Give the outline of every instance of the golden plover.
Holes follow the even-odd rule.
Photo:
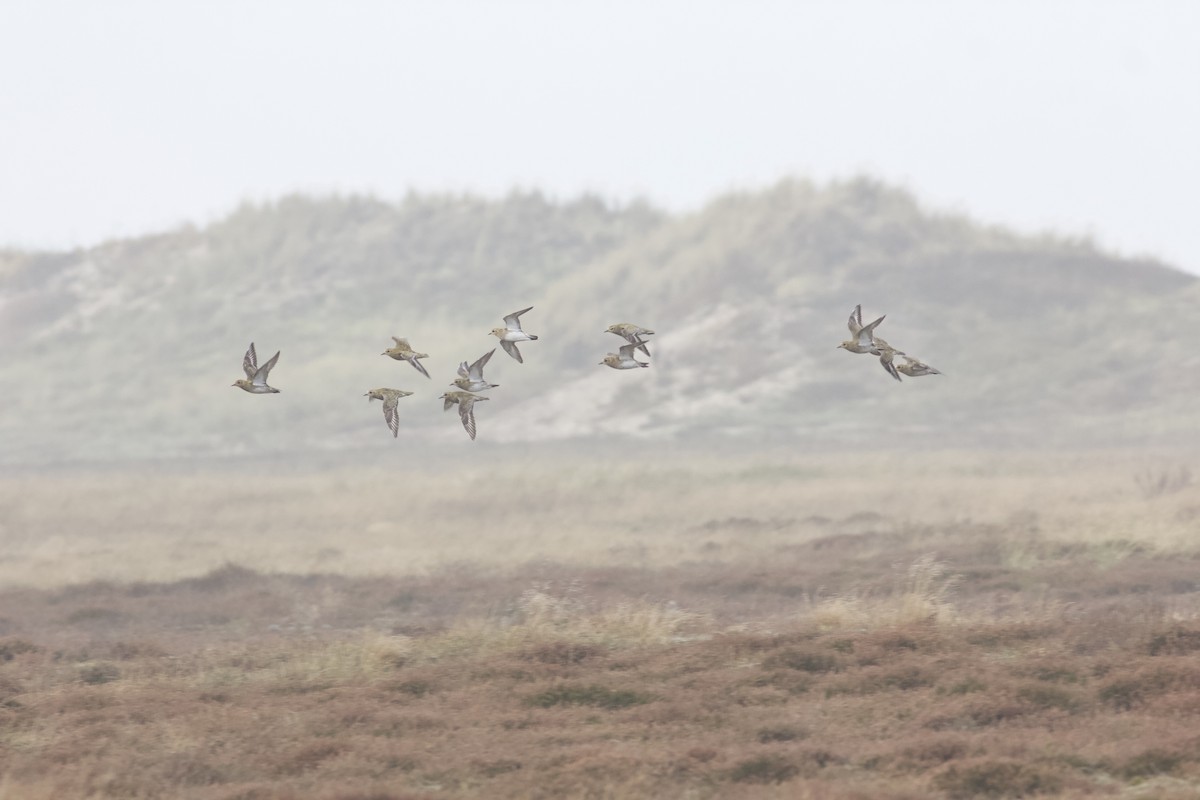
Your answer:
[[[504,317],[505,327],[497,327],[490,331],[491,335],[497,336],[506,353],[519,362],[523,364],[523,359],[517,347],[515,342],[538,340],[538,336],[525,333],[522,328],[519,317],[534,307],[530,307],[514,312]]]
[[[394,438],[398,437],[399,421],[397,410],[398,400],[403,397],[412,395],[412,392],[388,388],[380,388],[371,390],[363,395],[369,397],[369,402],[377,399],[382,401],[385,420],[393,434]]]
[[[242,389],[247,392],[256,394],[279,393],[279,390],[267,385],[268,374],[276,364],[280,356],[279,351],[261,367],[257,365],[257,356],[254,343],[251,342],[243,360],[243,368],[247,378],[238,380],[231,385]]]

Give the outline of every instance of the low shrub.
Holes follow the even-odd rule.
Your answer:
[[[841,667],[841,662],[837,657],[829,653],[811,649],[789,648],[772,654],[762,661],[762,666],[767,669],[786,668],[816,674],[821,674],[838,671]]]
[[[953,764],[934,778],[934,785],[954,800],[974,798],[1018,798],[1061,791],[1062,782],[1058,776],[1039,767],[1015,761],[1001,760],[984,760],[968,764]]]
[[[612,710],[625,708],[651,702],[654,698],[648,694],[627,690],[615,690],[596,685],[586,686],[560,686],[533,695],[526,700],[526,704],[540,708],[548,708],[561,705],[584,705]]]
[[[758,741],[762,743],[785,742],[803,739],[808,736],[808,732],[801,729],[789,726],[779,726],[760,729],[757,734]]]
[[[735,782],[764,784],[773,783],[782,783],[796,776],[799,772],[799,767],[784,757],[775,755],[770,755],[742,761],[730,770],[730,779]]]

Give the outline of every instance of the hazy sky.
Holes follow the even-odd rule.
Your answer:
[[[705,2],[575,2],[549,0],[454,2],[178,2],[5,0],[0,6],[0,244],[61,248],[217,218],[245,199],[265,199],[290,191],[365,191],[396,199],[410,187],[502,193],[514,184],[564,197],[588,189],[619,200],[640,194],[675,209],[692,208],[725,189],[762,186],[788,174],[824,179],[867,172],[904,185],[932,205],[1019,227],[1088,234],[1125,253],[1155,255],[1200,273],[1200,3],[1190,2]]]

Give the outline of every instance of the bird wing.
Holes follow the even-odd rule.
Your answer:
[[[623,345],[619,348],[620,358],[623,360],[636,360],[634,357],[634,350],[635,350],[644,344],[634,336],[635,340],[632,344]]]
[[[269,373],[276,364],[280,356],[280,350],[273,357],[255,371],[252,381],[255,385],[266,385]]]
[[[505,316],[504,319],[507,329],[520,331],[522,330],[519,318],[520,316],[533,308],[534,307],[527,307],[527,308],[517,311]]]
[[[875,328],[885,319],[886,315],[884,315],[865,326],[861,328],[857,331],[857,340],[859,345],[865,347],[869,347],[873,346],[873,333]]]
[[[397,347],[404,350],[412,350],[407,339],[393,336],[391,337],[395,342]]]
[[[520,363],[523,363],[523,359],[515,343],[505,340],[501,340],[500,342],[506,353],[515,359]]]
[[[412,366],[427,378],[432,378],[424,366],[420,364],[418,359],[414,357],[406,359]]]
[[[630,338],[630,341],[648,357],[651,355],[645,341],[641,340],[640,336],[636,335]]]
[[[880,351],[880,363],[886,372],[898,381],[902,380],[893,362],[896,351],[890,348]]]
[[[457,372],[462,378],[470,380],[468,363],[464,361],[460,363]]]
[[[463,425],[472,440],[476,439],[476,424],[473,411],[473,402],[460,404],[459,414]]]
[[[848,320],[848,326],[852,337],[857,336],[862,328],[861,309],[861,305],[856,305],[856,306],[851,313]]]
[[[400,395],[393,393],[388,393],[385,397],[383,404],[383,411],[386,423],[393,433],[394,438],[398,437],[399,420],[398,419],[397,406]]]
[[[474,382],[484,382],[482,371],[483,367],[488,363],[494,352],[494,348],[481,357],[469,367],[468,373],[463,376]]]
[[[243,359],[243,368],[248,379],[253,379],[257,370],[257,357],[254,343],[252,341]]]

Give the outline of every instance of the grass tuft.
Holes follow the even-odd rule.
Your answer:
[[[746,760],[739,763],[730,770],[729,777],[733,782],[742,783],[754,783],[759,784],[782,783],[795,777],[800,771],[798,766],[785,757],[776,755],[769,755]]]
[[[757,734],[757,740],[761,743],[788,742],[801,740],[807,738],[808,732],[799,728],[788,726],[779,726],[760,729]]]
[[[952,764],[934,779],[934,786],[955,800],[969,800],[973,798],[1017,798],[1058,792],[1062,787],[1062,780],[1058,775],[1036,766],[1017,761],[986,759],[967,764]]]
[[[108,683],[118,680],[121,676],[120,670],[116,665],[108,663],[96,663],[79,666],[78,671],[79,680],[83,683],[90,685],[99,685]]]
[[[527,705],[540,708],[549,708],[562,705],[579,705],[597,707],[611,710],[622,709],[651,702],[655,698],[650,694],[628,690],[614,690],[599,685],[571,686],[567,685],[553,688],[530,696],[525,701]]]

